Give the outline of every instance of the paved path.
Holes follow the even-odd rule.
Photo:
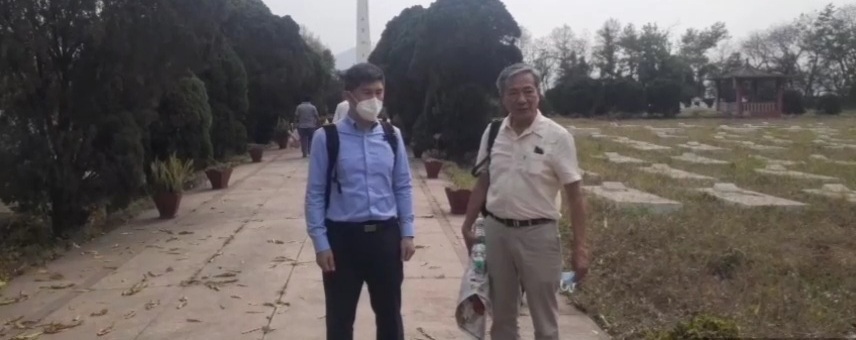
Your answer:
[[[3,325],[7,320],[32,321],[36,324],[71,323],[76,317],[84,321],[81,325],[55,334],[45,334],[39,339],[115,339],[119,340],[238,339],[324,339],[324,307],[320,273],[314,262],[314,253],[306,235],[303,214],[306,161],[293,151],[268,151],[264,163],[245,165],[234,170],[231,187],[225,191],[198,190],[186,193],[177,219],[170,221],[156,220],[156,211],[147,211],[128,224],[79,249],[74,249],[39,272],[35,270],[13,281],[1,292],[0,301],[23,292],[30,298],[18,303],[0,307],[0,340],[40,331],[42,327],[24,331]],[[417,255],[405,267],[404,302],[403,310],[408,339],[466,339],[456,328],[452,315],[460,281],[464,256],[456,230],[461,221],[443,213],[447,209],[441,180],[426,181],[421,173],[415,181],[415,200],[417,220]],[[563,339],[597,339],[602,334],[586,316],[565,306],[562,317]],[[374,339],[373,317],[367,298],[362,298],[354,338]],[[525,339],[531,339],[531,324],[526,316],[521,321]]]

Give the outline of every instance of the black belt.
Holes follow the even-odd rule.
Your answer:
[[[392,227],[397,225],[397,218],[393,218],[386,220],[377,220],[361,222],[342,222],[327,220],[325,224],[329,226],[336,226],[335,230],[359,230],[368,233],[377,231],[387,227]],[[328,232],[331,230],[329,227]]]
[[[527,220],[521,220],[507,219],[499,217],[490,212],[487,212],[487,215],[504,225],[508,227],[520,228],[521,227],[528,227],[545,224],[552,223],[556,220],[551,219],[543,218]]]

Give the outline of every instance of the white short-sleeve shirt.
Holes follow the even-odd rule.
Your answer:
[[[501,218],[524,220],[544,218],[558,219],[562,216],[556,199],[562,186],[582,180],[582,172],[579,168],[576,149],[573,137],[568,130],[539,112],[531,126],[519,135],[509,125],[508,116],[503,120],[493,146],[489,165],[490,185],[488,190],[486,206],[488,211]],[[486,156],[486,151],[489,128],[483,134],[477,160],[481,162]]]

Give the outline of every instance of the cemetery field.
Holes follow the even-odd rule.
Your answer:
[[[856,191],[845,192],[840,185],[856,190],[856,119],[843,117],[826,118],[806,117],[793,119],[749,120],[683,119],[610,122],[560,119],[575,135],[581,167],[588,173],[584,185],[595,186],[603,181],[623,183],[625,187],[671,200],[674,204],[642,208],[615,203],[594,194],[622,191],[610,184],[603,190],[587,191],[590,204],[589,226],[593,261],[591,275],[583,287],[571,297],[573,303],[585,310],[607,331],[617,338],[658,336],[697,316],[723,319],[722,325],[737,325],[741,337],[840,337],[856,333]],[[697,189],[714,187],[714,183],[733,183],[739,189],[721,184],[707,194]],[[753,205],[745,206],[715,197],[722,196]],[[618,163],[632,158],[640,163]]]

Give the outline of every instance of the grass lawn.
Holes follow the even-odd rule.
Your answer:
[[[856,189],[856,166],[812,160],[809,155],[820,154],[834,160],[856,161],[856,149],[829,149],[815,143],[817,133],[809,130],[795,131],[783,129],[795,125],[805,128],[822,127],[834,129],[832,137],[856,145],[856,117],[803,117],[791,119],[769,119],[769,126],[750,133],[728,133],[762,145],[776,145],[762,137],[766,134],[794,143],[779,151],[758,151],[714,137],[720,125],[764,124],[764,120],[745,120],[697,119],[622,121],[617,125],[636,125],[625,128],[605,121],[559,119],[560,124],[586,128],[600,128],[602,134],[670,146],[670,151],[640,151],[607,139],[576,136],[581,168],[598,173],[603,180],[623,182],[627,186],[683,203],[683,208],[673,214],[657,215],[636,211],[620,211],[591,196],[589,223],[593,262],[591,274],[582,289],[572,296],[572,302],[586,311],[612,335],[618,338],[652,337],[698,315],[712,316],[736,323],[741,337],[841,337],[856,332],[856,203],[807,194],[801,190],[821,188],[823,182],[759,174],[753,170],[765,167],[765,161],[751,156],[759,155],[775,159],[803,162],[787,169],[836,177],[851,189]],[[665,163],[674,168],[717,178],[717,182],[730,182],[747,189],[809,204],[799,211],[774,208],[742,208],[722,203],[691,189],[712,186],[711,181],[677,180],[636,170],[640,165],[611,163],[599,158],[605,152],[615,152],[652,163]],[[727,161],[724,165],[695,165],[670,158],[685,152]],[[673,134],[689,138],[664,139],[644,127],[684,127],[678,124],[695,125]],[[698,152],[675,147],[687,140],[727,148],[723,151]]]

